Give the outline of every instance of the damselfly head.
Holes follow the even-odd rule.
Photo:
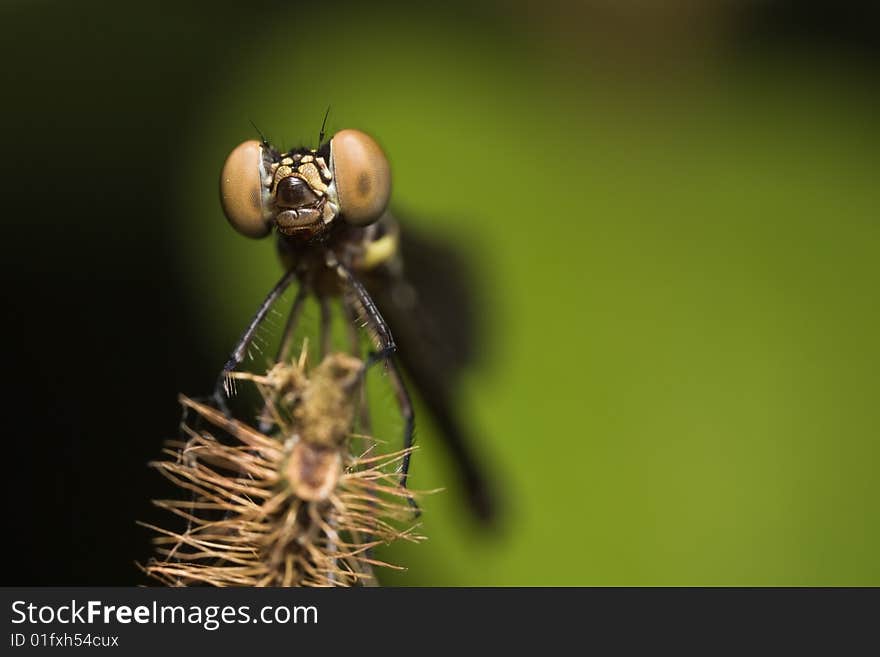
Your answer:
[[[339,132],[318,149],[297,149],[281,154],[264,141],[249,140],[236,147],[228,157],[221,172],[220,192],[223,211],[234,228],[248,237],[258,238],[266,236],[274,225],[280,234],[294,238],[310,239],[324,232],[337,218],[353,225],[362,226],[375,222],[384,212],[390,196],[390,167],[382,149],[371,137],[360,131],[348,129]]]

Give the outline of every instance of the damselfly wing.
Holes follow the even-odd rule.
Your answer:
[[[427,238],[406,225],[400,233],[396,260],[364,273],[364,283],[392,330],[398,348],[395,354],[421,397],[455,464],[463,491],[473,512],[484,522],[491,523],[497,511],[495,501],[479,461],[472,449],[472,437],[456,411],[456,394],[463,372],[478,359],[477,349],[482,330],[478,305],[479,295],[467,261],[455,247],[436,238]]]

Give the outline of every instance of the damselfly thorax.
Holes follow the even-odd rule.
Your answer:
[[[338,223],[322,234],[320,247],[311,241],[279,238],[277,245],[278,254],[285,269],[297,271],[300,282],[310,285],[317,294],[323,296],[340,296],[346,291],[341,278],[328,264],[328,252],[339,262],[343,263],[355,274],[368,277],[370,272],[379,267],[394,271],[403,271],[399,256],[399,223],[386,211],[375,223],[362,227]]]

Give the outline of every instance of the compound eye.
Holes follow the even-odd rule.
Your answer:
[[[228,220],[235,230],[248,237],[257,238],[266,236],[271,231],[271,223],[265,219],[262,178],[263,162],[263,145],[255,140],[249,140],[236,147],[227,158],[221,173],[220,186],[221,205]]]
[[[389,164],[380,146],[368,135],[357,130],[349,129],[336,133],[330,143],[331,159],[341,215],[347,222],[357,225],[367,225],[377,220],[382,214],[387,206],[390,194],[391,178]]]

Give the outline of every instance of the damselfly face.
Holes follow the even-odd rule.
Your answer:
[[[236,147],[228,157],[221,173],[221,201],[225,215],[236,230],[249,237],[258,238],[266,236],[274,225],[280,234],[295,239],[308,240],[324,233],[337,219],[360,227],[375,222],[385,210],[390,196],[390,167],[382,150],[374,140],[363,132],[349,129],[341,131],[318,149],[295,149],[282,154],[264,141],[249,140]]]

